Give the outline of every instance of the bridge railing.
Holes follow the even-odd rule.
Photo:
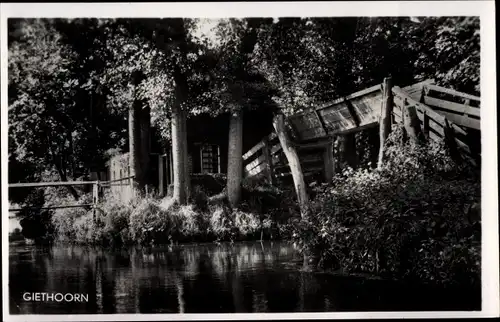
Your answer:
[[[66,208],[89,207],[95,210],[99,204],[100,188],[105,188],[115,186],[132,186],[132,180],[135,176],[130,176],[122,178],[108,181],[77,181],[55,182],[22,183],[11,183],[8,185],[9,189],[32,188],[54,187],[69,186],[92,186],[92,203],[76,204],[58,205],[43,207],[36,207],[37,210],[41,210],[62,209]],[[17,212],[29,209],[34,209],[34,207],[16,207],[14,208],[9,208],[7,212]],[[119,183],[124,181],[126,183]]]
[[[273,166],[279,162],[279,152],[282,150],[276,133],[273,132],[266,137],[242,156],[243,160],[244,176],[247,177],[257,176],[264,172],[270,182],[274,182],[274,175]]]
[[[436,110],[427,105],[428,97],[424,86],[421,102],[419,102],[409,96],[407,93],[397,86],[393,86],[392,90],[394,97],[393,119],[397,123],[403,123],[403,111],[409,107],[415,107],[421,128],[424,135],[433,141],[438,142],[447,142],[452,143],[462,157],[473,165],[477,165],[475,153],[472,151],[471,144],[467,138],[469,137],[468,129],[463,124],[458,124],[446,114],[441,111]],[[445,103],[449,105],[450,101]],[[447,108],[448,106],[443,104]]]

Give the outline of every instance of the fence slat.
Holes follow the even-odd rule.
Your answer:
[[[24,210],[28,210],[32,209],[37,210],[43,210],[58,209],[69,208],[86,207],[90,207],[94,205],[92,204],[81,204],[79,205],[70,205],[58,206],[42,207],[39,208],[37,207],[16,208],[12,208],[7,211],[12,212],[16,212]]]
[[[43,187],[58,186],[79,185],[92,185],[98,183],[98,181],[69,181],[65,182],[49,182],[27,183],[10,183],[8,184],[9,188],[19,188],[38,187]]]
[[[471,118],[466,116],[463,116],[448,112],[442,111],[438,112],[442,114],[452,122],[462,126],[478,130],[480,130],[480,120]]]
[[[464,98],[479,101],[481,100],[481,98],[476,96],[464,93],[451,89],[431,84],[425,86],[427,89],[432,90],[443,93],[449,94],[454,96],[458,96]]]
[[[466,114],[478,117],[480,117],[480,108],[473,107],[465,105],[440,99],[425,95],[424,98],[426,105],[432,106],[443,109],[462,114]]]

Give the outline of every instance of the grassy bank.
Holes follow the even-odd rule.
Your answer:
[[[294,238],[304,252],[314,256],[320,266],[349,273],[371,273],[391,278],[434,283],[466,283],[479,284],[480,274],[481,227],[480,222],[480,178],[465,167],[455,164],[448,156],[444,147],[433,145],[421,147],[402,143],[402,134],[399,128],[391,136],[386,157],[387,162],[381,170],[348,170],[335,178],[331,184],[317,187],[316,196],[310,206],[311,214],[307,220],[297,221]]]
[[[56,241],[86,244],[111,245],[118,246],[132,244],[150,245],[169,243],[223,241],[274,239],[290,238],[291,234],[290,218],[294,207],[290,207],[286,193],[275,188],[258,186],[254,187],[246,185],[243,195],[243,201],[239,209],[232,209],[227,206],[223,192],[209,197],[199,186],[195,186],[191,203],[187,205],[176,205],[170,197],[160,198],[151,195],[146,196],[136,193],[137,197],[128,202],[124,202],[110,195],[105,196],[94,219],[93,212],[80,209],[59,209],[54,212],[52,219]]]

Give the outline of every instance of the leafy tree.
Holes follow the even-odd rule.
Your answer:
[[[9,159],[14,164],[29,164],[34,173],[24,174],[28,178],[39,179],[44,170],[55,170],[62,181],[67,181],[69,177],[74,177],[76,173],[75,154],[75,149],[84,139],[78,130],[83,124],[77,124],[78,119],[73,116],[78,114],[77,105],[73,99],[78,91],[79,81],[75,76],[72,69],[76,59],[76,53],[69,47],[62,43],[60,34],[51,23],[41,20],[35,20],[28,22],[16,22],[17,29],[15,33],[10,33],[13,38],[9,50]],[[78,199],[78,193],[74,188],[68,187],[74,197]],[[21,180],[25,178],[19,177],[10,179]]]

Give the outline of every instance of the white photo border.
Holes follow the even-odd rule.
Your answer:
[[[94,320],[109,321],[182,320],[313,319],[406,318],[442,318],[499,317],[499,270],[497,142],[495,17],[495,1],[362,1],[346,2],[235,2],[159,3],[0,3],[1,81],[1,117],[2,253],[3,312],[5,321],[90,321]],[[233,17],[290,17],[321,16],[325,17],[358,16],[480,16],[481,66],[480,76],[481,92],[482,166],[482,265],[482,311],[422,312],[348,312],[308,313],[193,314],[123,314],[103,315],[99,314],[83,315],[9,315],[8,228],[8,131],[7,114],[8,110],[7,89],[8,82],[7,71],[7,18],[60,18],[165,17],[199,17],[210,18]]]

